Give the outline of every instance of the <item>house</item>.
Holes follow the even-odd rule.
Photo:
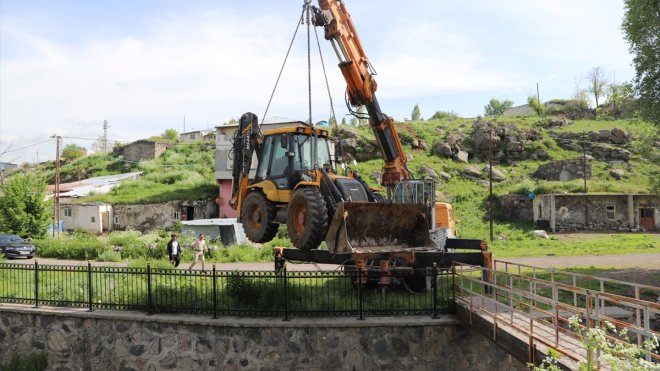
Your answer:
[[[238,124],[231,124],[216,127],[216,180],[219,187],[219,195],[216,201],[219,207],[219,218],[237,218],[237,213],[228,205],[231,198],[233,177],[232,176],[232,168],[233,164],[232,155],[232,140],[235,133],[238,129]],[[301,126],[305,125],[302,121],[293,121],[278,117],[265,119],[261,131],[293,126]],[[250,173],[250,178],[254,177],[256,169],[256,156],[254,156]]]
[[[247,242],[241,223],[237,223],[236,218],[214,218],[212,219],[205,219],[189,221],[183,221],[181,229],[183,235],[196,236],[200,234],[200,233],[205,235],[209,241],[220,241],[225,247],[234,244],[242,244]]]
[[[170,145],[169,143],[153,141],[151,140],[140,140],[127,144],[123,147],[119,147],[114,150],[115,155],[122,155],[125,161],[137,163],[141,161],[150,160],[159,157]]]
[[[212,134],[213,136],[214,130],[212,129],[205,130],[200,130],[187,132],[179,134],[179,141],[182,143],[189,143],[197,141],[209,140],[212,139]]]
[[[112,231],[112,226],[111,221],[113,217],[113,210],[112,205],[97,202],[93,203],[63,203],[60,207],[60,217],[59,219],[62,223],[62,230],[71,231],[77,229],[82,229],[91,233],[99,234]]]
[[[660,230],[660,199],[659,195],[643,194],[542,194],[534,197],[533,204],[533,220],[538,225],[553,231],[600,230],[612,230],[619,231],[644,230],[648,231]]]

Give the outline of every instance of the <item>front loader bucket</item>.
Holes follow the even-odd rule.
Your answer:
[[[403,204],[360,202],[340,202],[337,207],[327,233],[326,242],[330,253],[342,253],[399,251],[409,248],[423,248],[432,249],[436,248],[429,235],[429,217],[426,206],[422,204]]]

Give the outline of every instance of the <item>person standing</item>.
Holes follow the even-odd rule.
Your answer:
[[[181,250],[179,242],[177,240],[177,235],[172,233],[170,240],[167,245],[167,250],[169,257],[170,262],[174,265],[175,268],[179,266],[181,254]]]
[[[194,258],[193,263],[189,266],[189,271],[192,271],[193,266],[198,262],[201,258],[202,270],[205,270],[205,259],[204,254],[207,250],[204,234],[200,234],[198,238],[192,245],[193,250],[194,254]]]

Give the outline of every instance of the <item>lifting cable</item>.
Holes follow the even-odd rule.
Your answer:
[[[299,19],[297,22],[297,25],[292,38],[283,62],[279,73],[274,86],[266,108],[263,116],[261,122],[260,126],[262,126],[270,106],[281,77],[289,55],[296,37],[300,25],[304,23],[304,15],[307,7],[303,7],[303,10]]]

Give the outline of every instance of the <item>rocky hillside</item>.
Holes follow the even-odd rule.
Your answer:
[[[657,128],[649,123],[631,120],[602,121],[592,120],[570,120],[560,117],[518,117],[491,119],[467,119],[459,118],[399,123],[397,128],[408,156],[410,170],[418,177],[429,176],[436,178],[440,199],[453,203],[461,219],[462,230],[469,232],[464,237],[483,238],[487,213],[488,179],[488,157],[492,152],[494,189],[495,196],[513,193],[544,193],[583,192],[583,177],[571,180],[549,180],[539,168],[554,168],[554,161],[581,163],[584,157],[592,165],[587,187],[590,193],[620,192],[625,193],[653,193],[652,180],[660,178],[660,137]],[[381,174],[382,160],[371,130],[365,127],[342,129],[340,136],[346,158],[358,160],[357,168],[375,187]]]

